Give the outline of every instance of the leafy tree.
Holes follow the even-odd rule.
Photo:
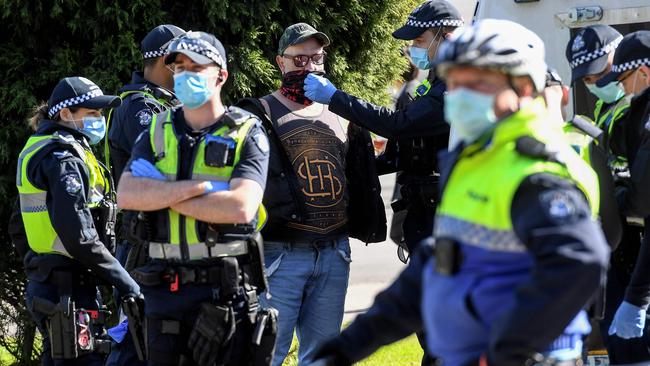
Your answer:
[[[25,121],[36,104],[47,99],[56,82],[64,76],[83,75],[98,83],[105,92],[113,92],[130,79],[131,72],[141,68],[139,42],[149,30],[160,24],[171,23],[188,30],[201,30],[213,33],[223,42],[228,53],[230,77],[225,87],[224,101],[232,102],[238,98],[263,95],[279,87],[280,75],[274,60],[280,35],[286,26],[301,21],[309,23],[330,36],[332,44],[328,49],[327,70],[335,85],[353,94],[380,104],[388,103],[387,85],[400,75],[406,64],[399,52],[400,44],[389,35],[397,26],[402,24],[410,10],[417,5],[418,0],[313,0],[308,2],[296,0],[204,0],[186,1],[138,0],[1,0],[0,5],[0,65],[4,75],[0,89],[1,110],[0,151],[0,197],[5,203],[0,209],[0,222],[7,223],[16,194],[15,173],[17,156],[29,134]],[[23,305],[24,277],[20,261],[14,253],[5,227],[0,227],[0,338],[0,344],[24,364],[32,357],[31,342],[34,333]]]

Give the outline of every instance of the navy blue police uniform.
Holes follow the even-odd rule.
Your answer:
[[[135,71],[132,75],[131,82],[120,89],[118,93],[122,99],[122,105],[111,110],[108,117],[108,131],[104,147],[106,161],[117,184],[126,165],[130,158],[135,141],[142,131],[147,130],[151,122],[153,115],[175,107],[178,103],[172,92],[146,79],[143,72]],[[143,61],[154,60],[165,55],[167,43],[186,32],[182,29],[173,25],[166,24],[158,26],[149,32],[143,39],[140,46]],[[114,343],[106,364],[108,366],[145,364],[138,360],[131,336],[128,332],[122,341]],[[127,237],[136,212],[125,211],[122,215],[122,224],[115,254],[120,263],[125,266],[132,246]]]
[[[52,359],[50,351],[50,341],[47,324],[49,315],[35,307],[35,297],[58,305],[62,296],[69,296],[77,308],[96,311],[101,307],[102,301],[97,288],[99,284],[113,285],[122,297],[140,295],[140,287],[111,254],[108,234],[113,234],[105,231],[109,220],[100,219],[95,211],[91,209],[94,187],[89,187],[93,168],[85,160],[92,154],[85,136],[78,130],[67,127],[53,120],[41,120],[33,138],[55,136],[41,141],[46,143],[27,161],[24,175],[32,186],[48,192],[44,207],[29,209],[29,200],[21,198],[21,204],[18,208],[24,215],[46,209],[57,238],[52,249],[41,248],[37,251],[34,245],[42,245],[39,240],[29,240],[29,248],[21,250],[28,280],[26,291],[27,307],[43,336],[43,365],[103,365],[103,355],[96,353],[89,353],[74,359]],[[104,96],[96,85],[92,84],[93,89],[89,89],[90,81],[82,78],[66,78],[61,81],[48,101],[50,118],[55,118],[62,107],[78,107],[99,108],[119,106],[119,97]],[[22,178],[16,183],[20,186],[26,184]],[[24,227],[28,238],[30,228]],[[23,159],[28,155],[25,148]],[[25,220],[25,225],[30,225],[30,221]]]

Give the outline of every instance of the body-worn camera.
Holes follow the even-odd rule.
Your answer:
[[[236,143],[234,139],[217,136],[208,135],[210,136],[206,136],[205,155],[205,162],[207,166],[221,168],[234,165],[234,162]]]

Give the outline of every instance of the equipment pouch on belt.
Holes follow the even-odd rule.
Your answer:
[[[264,292],[268,287],[267,278],[265,274],[265,269],[262,236],[258,233],[254,234],[248,240],[248,266],[250,266],[250,283],[255,286],[258,294]]]
[[[128,320],[128,326],[130,334],[131,334],[138,358],[141,361],[145,361],[148,359],[147,336],[144,309],[144,302],[141,298],[131,297],[126,297],[122,303],[122,308]]]
[[[203,303],[196,321],[188,339],[188,347],[192,352],[194,360],[199,366],[207,366],[222,365],[229,355],[229,348],[233,337],[235,333],[235,317],[233,309],[230,307],[219,306],[208,303]]]
[[[89,353],[110,353],[110,341],[103,331],[105,316],[110,313],[106,309],[95,310],[75,309],[75,303],[67,296],[62,296],[59,304],[55,304],[48,300],[38,297],[33,297],[33,306],[35,311],[48,315],[47,326],[51,347],[52,359],[74,359]]]
[[[147,219],[143,212],[137,212],[127,211],[123,217],[127,221],[124,226],[126,229],[124,235],[128,242],[134,244],[129,252],[125,265],[125,269],[130,272],[134,269],[140,267],[146,263],[148,252],[148,243],[150,236]]]
[[[96,208],[91,209],[91,213],[100,239],[102,242],[111,253],[115,253],[116,241],[116,233],[115,229],[117,217],[117,205],[113,202],[109,200],[102,200]]]
[[[252,341],[253,345],[253,365],[257,366],[264,365],[270,365],[274,351],[277,334],[277,310],[270,308],[259,311],[257,317]]]

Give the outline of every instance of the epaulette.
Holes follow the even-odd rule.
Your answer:
[[[239,127],[251,119],[259,120],[259,119],[253,114],[243,109],[233,106],[228,107],[224,116],[224,121],[227,126],[233,129]]]
[[[530,136],[524,136],[517,139],[516,142],[515,150],[522,155],[537,159],[545,160],[560,163],[562,163],[562,159],[559,158],[560,152],[549,148],[546,144]]]

